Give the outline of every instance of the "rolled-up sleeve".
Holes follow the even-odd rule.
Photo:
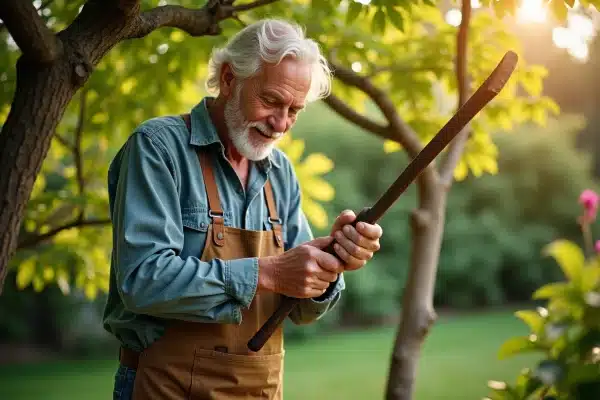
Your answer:
[[[337,280],[331,284],[326,293],[318,298],[306,299],[302,299],[297,307],[295,307],[288,317],[296,324],[309,324],[321,318],[335,306],[340,301],[341,295],[341,291],[345,288],[345,284],[343,274],[339,274]],[[290,165],[289,167],[289,175],[292,188],[291,198],[289,212],[287,222],[287,250],[313,239],[313,235],[310,226],[301,206],[301,190],[296,176]]]
[[[176,175],[173,162],[165,146],[150,134],[136,131],[129,139],[121,154],[114,204],[111,215],[113,224],[114,258],[118,291],[126,307],[133,312],[168,318],[176,318],[194,321],[233,323],[241,323],[241,308],[249,306],[255,294],[258,281],[258,259],[246,258],[226,261],[217,259],[205,263],[196,257],[181,258],[184,236]]]

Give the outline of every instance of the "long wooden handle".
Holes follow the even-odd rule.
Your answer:
[[[249,349],[255,352],[260,350],[275,331],[301,300],[297,298],[293,298],[285,296],[276,310],[255,335],[250,340],[247,345]],[[375,222],[370,212],[371,208],[365,206],[357,216],[351,225],[355,227],[357,223],[363,221],[369,223],[373,223]],[[340,260],[339,256],[335,251],[333,246],[336,242],[334,239],[323,251],[333,255]]]
[[[386,191],[371,208],[366,208],[359,214],[364,221],[371,223],[378,221],[384,214],[398,199],[407,188],[420,174],[462,130],[474,117],[477,113],[487,105],[503,88],[515,69],[518,59],[516,53],[508,51],[485,81],[480,86],[476,91],[409,164],[396,180]],[[278,308],[248,343],[249,349],[253,351],[260,350],[276,329],[278,325],[282,323],[300,300],[291,298],[285,298]],[[333,242],[325,251],[337,256],[333,249]],[[354,225],[359,221],[358,215]]]

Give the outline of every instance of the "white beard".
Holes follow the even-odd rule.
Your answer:
[[[274,141],[268,143],[262,142],[252,143],[250,136],[250,128],[255,128],[268,135],[277,139],[284,135],[282,132],[272,132],[270,128],[265,124],[261,122],[249,122],[244,119],[241,113],[240,102],[241,104],[241,83],[234,88],[234,96],[225,104],[224,113],[225,123],[228,130],[229,136],[238,152],[244,157],[253,161],[258,161],[264,159],[269,156],[276,142]]]

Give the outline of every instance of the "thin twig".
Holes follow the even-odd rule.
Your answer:
[[[73,147],[74,159],[76,171],[78,187],[80,196],[83,196],[85,188],[85,182],[83,172],[81,141],[85,120],[86,101],[87,95],[87,90],[82,90],[80,94],[80,105],[78,119],[75,134],[75,142]],[[83,207],[80,213],[80,218],[83,220],[84,212]]]
[[[50,238],[65,230],[81,227],[99,226],[104,225],[110,224],[110,219],[101,219],[81,220],[77,219],[77,220],[59,227],[55,228],[44,234],[36,235],[29,236],[20,241],[17,248],[19,250],[27,248],[33,247],[45,240]]]
[[[471,15],[471,2],[468,0],[463,0],[461,8],[462,17],[457,36],[456,76],[458,88],[458,103],[457,107],[460,108],[467,100],[469,96],[469,78],[467,68],[467,58],[468,34]],[[442,165],[440,171],[440,177],[444,186],[448,189],[453,181],[454,171],[461,158],[471,130],[470,124],[467,124],[450,145],[448,151],[447,156]]]

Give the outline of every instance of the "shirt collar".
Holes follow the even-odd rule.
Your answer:
[[[207,106],[207,101],[212,97],[204,97],[197,105],[193,107],[190,113],[191,117],[191,133],[189,143],[194,146],[202,147],[211,146],[217,143],[222,151],[224,149],[223,145],[217,132],[216,128],[211,119]],[[266,170],[270,169],[271,165],[280,168],[281,165],[274,155],[275,151],[272,151],[270,155],[266,158],[257,162],[260,167]]]

